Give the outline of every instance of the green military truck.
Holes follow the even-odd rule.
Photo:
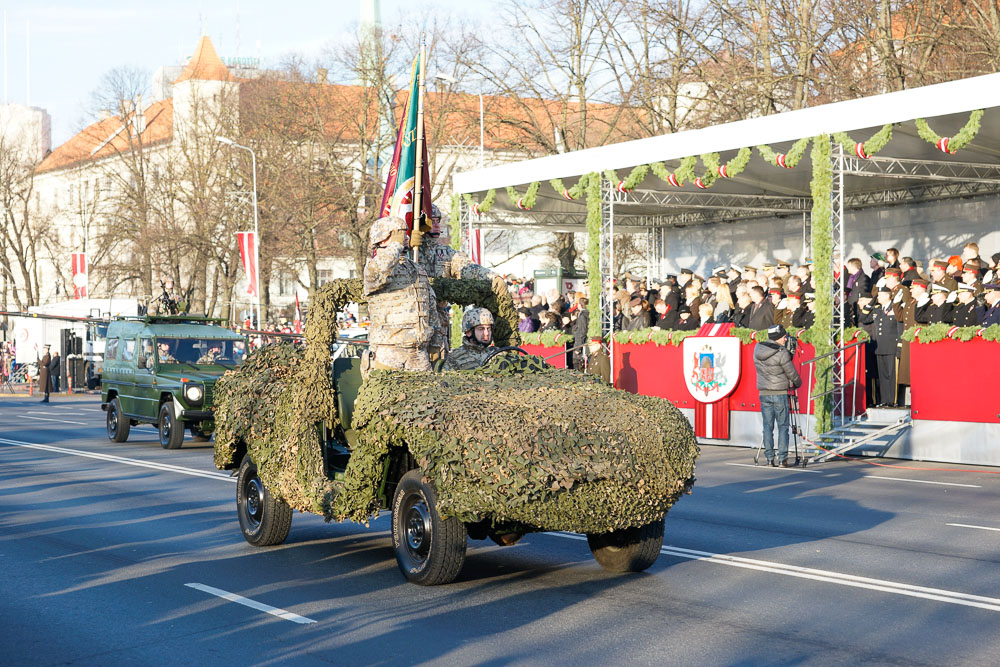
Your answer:
[[[103,372],[101,379],[102,408],[107,414],[107,435],[113,442],[127,441],[131,426],[143,423],[157,424],[161,446],[169,450],[181,447],[185,430],[189,428],[195,440],[206,441],[214,430],[213,398],[215,383],[222,374],[240,364],[246,351],[246,341],[242,336],[221,326],[222,320],[189,316],[146,316],[148,317],[115,319],[108,325]]]
[[[425,585],[448,583],[460,575],[468,539],[491,539],[499,545],[511,545],[530,532],[567,531],[585,535],[596,561],[609,571],[624,572],[648,569],[661,552],[666,511],[692,487],[698,448],[689,422],[669,401],[621,392],[591,376],[552,368],[517,348],[516,316],[509,294],[487,283],[434,279],[436,297],[462,305],[477,304],[495,312],[496,355],[477,370],[442,372],[374,371],[363,381],[359,359],[349,356],[352,346],[337,346],[336,314],[349,302],[363,303],[360,280],[336,280],[319,289],[311,299],[304,344],[266,345],[221,379],[216,394],[215,464],[220,469],[239,470],[236,493],[239,525],[246,542],[259,547],[280,544],[288,537],[294,509],[319,514],[329,520],[367,522],[382,510],[390,510],[393,547],[400,570],[410,582]]]

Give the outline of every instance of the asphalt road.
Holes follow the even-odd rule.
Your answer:
[[[835,462],[802,469],[755,468],[747,450],[705,446],[693,495],[682,499],[667,517],[665,545],[659,560],[643,575],[609,575],[598,567],[579,535],[532,534],[512,548],[472,541],[465,568],[456,584],[429,589],[405,583],[394,561],[386,515],[365,526],[326,523],[319,517],[296,513],[288,541],[281,546],[258,550],[243,542],[235,515],[235,479],[213,470],[210,444],[187,441],[181,450],[161,450],[152,427],[134,428],[127,444],[110,443],[96,398],[38,401],[0,399],[0,663],[13,665],[282,664],[860,664],[996,664],[1000,646],[1000,479],[1000,475],[964,473],[955,466],[886,461],[918,470]]]

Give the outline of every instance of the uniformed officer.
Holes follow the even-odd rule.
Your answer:
[[[170,277],[160,281],[161,283],[162,292],[159,296],[152,300],[147,308],[147,313],[152,316],[163,315],[177,315],[179,311],[179,304],[177,296],[174,290],[174,283]]]
[[[952,277],[948,275],[947,270],[950,264],[945,260],[937,259],[932,262],[929,270],[931,281],[936,284],[944,286],[951,292],[957,289],[957,283]]]
[[[901,310],[896,307],[895,311],[904,331],[918,324],[918,315],[930,302],[927,292],[928,281],[918,276],[912,279],[909,286],[909,298],[903,301]],[[902,340],[899,366],[897,376],[897,384],[901,387],[897,396],[906,397],[905,387],[910,385],[910,359],[911,345],[908,341]]]
[[[610,383],[611,379],[610,359],[603,346],[602,339],[598,337],[594,337],[589,340],[588,345],[588,352],[585,372],[599,376],[605,383]]]
[[[490,280],[495,289],[507,290],[506,284],[500,276],[480,265],[473,263],[467,255],[439,242],[437,238],[440,232],[441,212],[435,204],[431,206],[431,227],[429,233],[425,234],[418,255],[418,262],[425,271],[429,278],[442,277],[458,279]],[[433,336],[430,344],[429,353],[432,362],[443,357],[449,348],[450,328],[450,305],[444,301],[437,301]]]
[[[424,269],[409,258],[406,243],[407,223],[400,217],[384,217],[375,222],[369,232],[373,254],[366,262],[363,277],[363,292],[368,298],[368,307],[371,324],[369,331],[369,352],[361,366],[366,378],[370,368],[428,371],[432,369],[427,350],[434,332],[434,294]]]
[[[984,327],[995,325],[1000,325],[1000,283],[989,283],[984,286],[984,294],[985,306],[980,307],[980,324]]]
[[[922,313],[917,312],[917,321],[923,324],[946,323],[950,323],[952,318],[952,303],[955,301],[954,292],[945,286],[936,283],[931,286],[931,302],[924,308]]]
[[[494,318],[491,312],[484,308],[472,308],[464,313],[462,319],[463,341],[460,347],[450,352],[445,360],[444,365],[444,370],[467,370],[478,368],[494,348],[492,334]]]
[[[983,292],[982,284],[979,279],[980,273],[980,263],[976,260],[969,260],[964,264],[961,276],[962,283],[973,286],[974,296],[979,297]]]
[[[786,298],[786,308],[785,312],[789,313],[789,321],[791,327],[802,328],[808,328],[812,326],[815,316],[811,313],[803,302],[802,295],[797,292],[790,292]]]
[[[951,323],[955,326],[965,327],[966,326],[978,326],[980,321],[975,302],[975,288],[973,284],[962,283],[958,285],[957,298],[957,302],[953,307]]]
[[[861,322],[872,325],[870,330],[878,372],[879,394],[879,406],[894,406],[896,399],[896,380],[897,362],[900,351],[900,324],[893,309],[891,288],[884,286],[877,292],[877,305],[867,304],[862,310]]]

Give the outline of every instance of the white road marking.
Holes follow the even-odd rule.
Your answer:
[[[1000,599],[914,585],[798,566],[682,548],[669,545],[661,547],[661,553],[687,559],[749,569],[846,586],[866,589],[996,611],[1000,611]],[[558,537],[582,540],[586,540],[586,536],[561,532],[548,533]]]
[[[50,418],[33,416],[29,415],[23,415],[23,417],[28,419],[44,421],[53,422],[64,424],[87,425],[83,422],[71,421],[72,420],[54,419]]]
[[[798,466],[787,468],[783,468],[766,465],[762,465],[738,463],[727,462],[726,465],[735,466],[766,469],[812,473],[819,474],[823,472],[819,470],[809,470]]]
[[[976,529],[1000,532],[1000,528],[973,525],[957,523],[948,523],[945,525],[956,527],[961,527],[965,528]]]
[[[298,624],[307,624],[316,623],[315,620],[305,617],[274,607],[219,589],[198,583],[188,583],[184,586],[202,591],[229,601],[249,607],[256,610],[261,611]]]
[[[918,483],[949,486],[973,488],[982,488],[980,485],[944,482],[925,480],[912,479],[906,478],[889,477],[874,475],[865,475],[862,477],[893,481],[900,481]]]
[[[193,476],[203,477],[236,483],[237,479],[227,473],[199,470],[168,464],[146,461],[61,447],[23,442],[0,438],[0,444],[5,444],[20,447],[83,457],[170,472],[178,473]]]

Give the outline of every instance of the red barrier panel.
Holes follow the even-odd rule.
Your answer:
[[[562,345],[551,347],[539,345],[533,345],[523,344],[519,346],[530,354],[545,358],[552,357],[551,359],[547,359],[546,363],[556,368],[566,368],[566,355],[558,353],[565,352],[566,347]],[[558,354],[558,356],[553,357],[551,356]]]
[[[696,402],[684,384],[682,346],[658,346],[654,344],[615,343],[615,386],[625,391],[668,399],[677,407],[694,408]],[[733,392],[727,398],[731,411],[759,411],[759,395],[753,355],[757,343],[741,344],[741,363],[740,380]],[[845,351],[845,399],[848,404],[854,398],[856,415],[865,411],[865,368],[863,346]],[[813,414],[813,405],[807,405],[809,366],[802,363],[815,357],[814,345],[799,342],[793,362],[803,381],[798,393],[799,403],[803,414]],[[852,389],[856,374],[858,379],[856,392]],[[816,381],[814,376],[812,382],[814,390]]]
[[[993,385],[995,378],[1000,377],[1000,344],[976,338],[966,342],[950,340],[924,344],[913,343],[910,348],[912,419],[991,423],[1000,423],[1000,398]]]

